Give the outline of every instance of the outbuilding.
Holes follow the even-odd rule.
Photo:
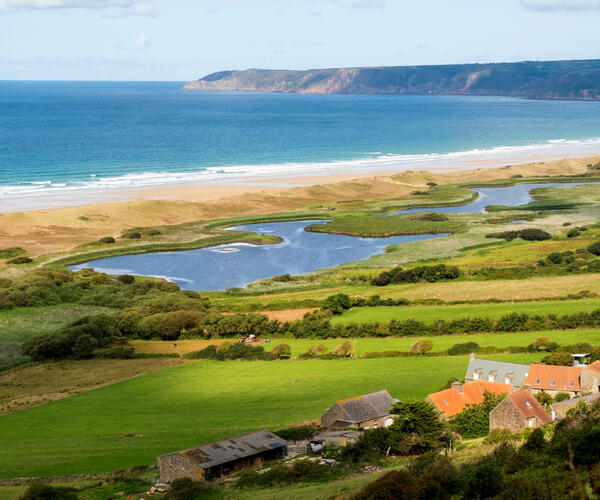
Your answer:
[[[222,478],[236,473],[243,470],[260,467],[266,461],[281,459],[287,455],[287,442],[271,432],[266,430],[261,430],[240,435],[165,455],[158,458],[161,482],[170,482],[175,479],[187,477],[197,481],[205,481]]]
[[[338,401],[324,412],[321,418],[322,426],[326,428],[341,428],[352,427],[368,429],[370,428],[387,427],[393,423],[394,415],[390,414],[390,410],[392,406],[397,400],[393,399],[386,390],[379,391]]]
[[[511,393],[490,412],[489,421],[490,431],[497,429],[506,429],[514,432],[518,432],[524,429],[541,427],[552,422],[552,418],[530,392],[526,391],[518,391],[520,392]]]

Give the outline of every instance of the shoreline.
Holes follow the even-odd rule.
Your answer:
[[[346,182],[355,180],[397,175],[410,172],[438,174],[496,168],[509,166],[596,156],[600,154],[599,141],[577,141],[576,145],[568,142],[544,145],[531,149],[516,147],[508,147],[452,153],[390,156],[373,159],[275,165],[255,165],[256,172],[251,171],[224,174],[222,178],[199,179],[205,173],[159,173],[137,174],[141,179],[147,174],[157,178],[145,186],[142,179],[139,187],[79,186],[39,188],[31,193],[7,192],[2,194],[0,201],[0,214],[81,206],[96,204],[128,202],[136,200],[177,200],[193,202],[215,201],[227,197],[261,193],[276,194],[291,188]],[[186,175],[192,176],[189,180],[176,179]],[[166,176],[164,182],[156,180],[162,175]],[[276,170],[287,165],[287,170]],[[551,152],[546,148],[555,148]]]
[[[553,161],[543,161],[538,155],[535,162],[506,165],[504,161],[477,162],[473,164],[429,169],[353,174],[348,173],[288,178],[288,187],[281,187],[281,179],[273,179],[272,184],[263,179],[256,185],[199,186],[171,187],[124,192],[121,200],[105,203],[77,199],[78,205],[59,208],[0,213],[0,248],[22,247],[32,258],[46,256],[54,260],[79,254],[90,244],[106,236],[118,238],[124,230],[141,227],[170,227],[166,235],[152,238],[144,243],[170,244],[174,242],[188,244],[210,236],[212,226],[220,221],[242,220],[246,221],[268,217],[296,217],[301,213],[326,215],[341,202],[359,199],[395,203],[400,207],[413,200],[412,192],[425,189],[432,183],[440,185],[476,185],[480,182],[508,181],[512,178],[517,183],[530,178],[548,180],[558,176],[579,176],[588,172],[587,164],[600,162],[600,155],[573,155],[574,157]],[[133,248],[143,242],[120,239],[119,246]]]

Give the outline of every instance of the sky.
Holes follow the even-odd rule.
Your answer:
[[[600,58],[600,44],[597,39],[600,16],[600,0],[0,0],[0,80],[145,80],[188,81],[219,70],[252,68],[295,69],[359,66],[382,66],[479,62]]]

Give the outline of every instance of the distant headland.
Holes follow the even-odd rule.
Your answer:
[[[504,96],[547,99],[600,100],[600,59],[591,60],[537,61],[501,63],[348,68],[315,69],[309,70],[277,70],[255,69],[216,72],[190,82],[183,87],[188,90],[234,90],[245,91],[338,94],[412,94]]]

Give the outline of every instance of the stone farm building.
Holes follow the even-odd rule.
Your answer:
[[[540,392],[545,392],[554,397],[558,392],[567,392],[572,397],[579,395],[581,391],[580,379],[582,370],[581,367],[532,364],[527,377],[525,383],[533,394]]]
[[[581,388],[582,392],[589,393],[596,393],[600,391],[600,361],[596,361],[581,369]]]
[[[518,432],[523,429],[532,428],[536,428],[551,423],[552,419],[532,394],[527,391],[520,391],[510,394],[490,412],[489,421],[490,431],[497,429],[507,429],[513,432]]]
[[[175,479],[187,477],[197,481],[216,479],[236,473],[242,470],[259,467],[266,461],[279,459],[287,456],[287,442],[269,431],[264,430],[243,434],[219,441],[162,456],[158,458],[161,482],[169,482]]]
[[[508,394],[512,389],[512,385],[500,383],[478,380],[464,383],[454,382],[450,388],[428,395],[427,400],[434,404],[444,417],[448,418],[462,412],[468,404],[478,404],[483,402],[485,391],[489,392],[493,394]]]
[[[393,399],[385,389],[377,392],[350,398],[336,402],[334,405],[327,409],[321,418],[322,425],[326,428],[337,428],[354,427],[367,429],[381,427],[386,427],[392,424],[394,416],[389,413],[392,406],[397,400]]]
[[[562,401],[553,403],[550,405],[551,411],[551,415],[554,420],[558,420],[562,419],[566,417],[569,410],[576,407],[579,403],[583,403],[587,405],[590,405],[596,402],[600,397],[600,393],[596,393],[583,396],[577,397]]]
[[[477,358],[475,354],[471,354],[469,363],[465,377],[465,382],[481,380],[483,381],[494,382],[511,385],[517,389],[521,388],[529,372],[530,365],[497,361]]]

